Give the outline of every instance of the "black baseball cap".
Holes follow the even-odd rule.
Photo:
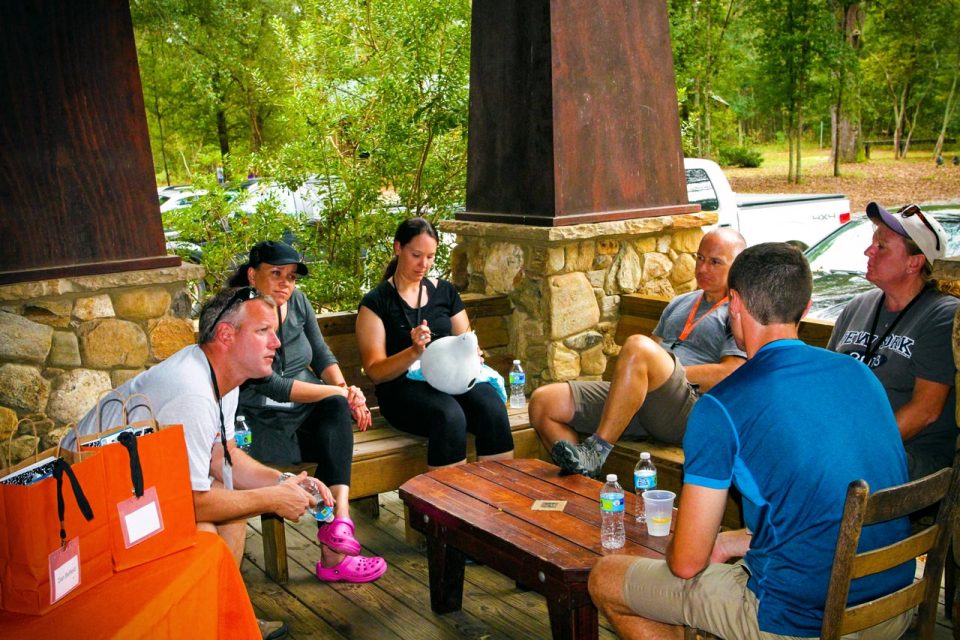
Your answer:
[[[249,258],[249,265],[255,268],[263,263],[274,265],[280,265],[297,264],[297,274],[303,276],[308,275],[308,268],[303,262],[300,253],[289,244],[279,241],[264,241],[253,246],[250,251]]]

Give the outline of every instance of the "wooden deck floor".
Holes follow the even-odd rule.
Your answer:
[[[324,584],[315,579],[314,568],[320,553],[315,541],[315,525],[307,522],[286,528],[290,579],[286,585],[277,585],[265,575],[258,519],[251,519],[242,571],[258,617],[285,620],[291,628],[290,637],[298,639],[405,640],[434,639],[478,640],[551,638],[545,600],[538,594],[518,589],[513,582],[488,567],[467,565],[465,575],[463,610],[439,616],[430,610],[427,564],[425,551],[410,545],[404,539],[403,507],[396,492],[380,495],[381,517],[374,518],[355,509],[353,515],[365,554],[383,555],[391,566],[384,576],[370,584]],[[952,624],[943,618],[942,597],[935,640],[952,639]],[[600,617],[600,639],[616,638],[606,620]]]

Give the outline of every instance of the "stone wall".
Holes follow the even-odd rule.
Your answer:
[[[524,362],[529,392],[547,382],[575,379],[599,380],[620,350],[614,341],[621,294],[637,292],[669,298],[696,288],[694,273],[696,251],[703,233],[701,227],[717,222],[714,213],[691,214],[549,228],[507,224],[454,221],[441,222],[441,230],[457,234],[457,244],[451,255],[452,281],[461,291],[490,294],[507,293],[514,308],[508,326],[510,354]]]
[[[203,267],[185,264],[180,267],[56,279],[0,286],[0,452],[6,455],[9,440],[11,464],[31,454],[38,440],[33,436],[36,427],[40,450],[54,446],[68,424],[77,421],[94,405],[99,395],[195,341],[187,282],[203,278]],[[19,420],[29,416],[31,422],[20,425],[19,432],[10,440]]]

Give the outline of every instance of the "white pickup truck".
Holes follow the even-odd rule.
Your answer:
[[[803,249],[808,248],[839,226],[851,220],[850,201],[843,194],[754,194],[734,193],[720,167],[711,160],[684,158],[689,203],[700,204],[703,211],[717,211],[719,218],[717,226],[728,226],[739,230],[749,245],[772,241],[789,242]]]

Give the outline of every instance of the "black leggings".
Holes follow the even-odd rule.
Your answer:
[[[312,410],[298,430],[297,435],[302,460],[318,463],[314,475],[319,480],[328,486],[341,485],[350,485],[353,448],[353,431],[351,414],[346,398],[339,396],[332,396],[315,403]]]
[[[427,465],[442,466],[461,461],[466,457],[466,432],[475,434],[477,454],[483,456],[494,455],[512,451],[514,446],[505,404],[490,384],[478,383],[467,393],[453,396],[437,390],[425,382],[410,380],[405,377],[377,387],[377,396],[382,414],[396,429],[417,435],[429,437]]]

